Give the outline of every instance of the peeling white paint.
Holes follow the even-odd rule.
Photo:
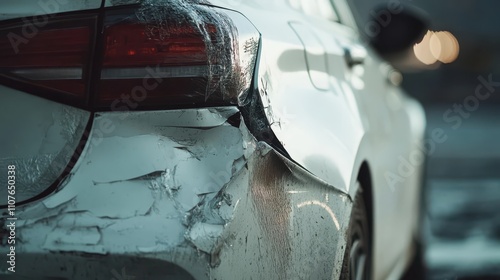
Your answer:
[[[299,273],[316,275],[321,278],[331,274],[331,261],[340,261],[345,240],[341,232],[347,225],[350,201],[342,194],[313,177],[263,143],[257,143],[242,121],[238,128],[222,120],[239,113],[237,109],[214,108],[206,109],[128,113],[125,119],[118,113],[100,113],[95,117],[93,127],[99,127],[100,121],[112,121],[117,127],[111,134],[104,136],[96,146],[88,144],[66,184],[41,203],[20,207],[18,234],[22,242],[19,246],[19,266],[28,265],[22,260],[28,260],[32,254],[41,254],[44,265],[55,269],[61,262],[52,262],[62,251],[79,258],[82,254],[120,256],[143,258],[147,256],[184,268],[197,279],[222,278],[233,278],[235,266],[243,273],[266,279],[275,272],[290,276]],[[314,207],[297,207],[305,201],[319,201],[329,207],[338,219],[337,223],[322,219],[329,214]],[[314,251],[312,235],[329,233],[331,242],[318,252]],[[61,261],[73,275],[78,274],[84,264]],[[313,252],[329,262],[302,265]],[[111,272],[95,267],[102,279],[109,279]],[[121,261],[107,263],[118,272],[123,266]],[[323,222],[300,226],[302,221],[317,221]],[[321,264],[325,266],[320,272],[312,272]],[[324,192],[329,193],[329,202],[324,200]],[[99,137],[93,130],[89,138]],[[270,264],[261,268],[260,261]],[[299,234],[305,238],[291,238]]]
[[[192,242],[194,246],[198,249],[207,253],[212,252],[215,248],[217,244],[218,240],[220,240],[223,232],[224,226],[222,225],[216,225],[198,222],[191,227],[187,233],[186,238],[188,238],[190,242]]]
[[[85,228],[81,227],[77,228],[65,229],[59,228],[53,231],[47,236],[46,243],[44,246],[46,248],[50,248],[53,246],[58,247],[62,247],[65,245],[70,245],[74,246],[81,245],[97,245],[101,239],[101,235],[97,227],[89,227]],[[75,252],[75,249],[70,250]]]

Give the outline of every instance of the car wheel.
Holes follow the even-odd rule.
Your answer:
[[[415,251],[416,249],[415,255],[409,267],[406,272],[401,279],[402,280],[418,280],[425,279],[427,278],[426,271],[426,267],[424,259],[424,248],[421,242],[417,241],[415,241]]]
[[[371,252],[371,241],[366,208],[363,197],[362,187],[360,185],[355,197],[348,230],[347,231],[346,250],[345,250],[340,280],[367,280],[371,279],[371,265],[372,261]]]

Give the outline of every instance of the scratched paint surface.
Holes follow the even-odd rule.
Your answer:
[[[153,277],[168,267],[172,271],[186,270],[196,279],[277,279],[289,279],[294,275],[316,275],[320,279],[332,277],[334,263],[340,264],[345,241],[342,232],[346,226],[350,202],[347,197],[312,176],[278,154],[266,144],[256,142],[242,121],[238,127],[228,123],[227,118],[240,113],[234,107],[160,112],[140,112],[127,114],[103,113],[96,116],[87,146],[69,178],[59,191],[36,204],[18,209],[18,266],[23,268],[21,274],[55,276],[71,279],[108,279],[125,266],[130,275]],[[141,263],[148,259],[166,263],[163,268],[150,271],[151,265],[130,265],[130,259]],[[113,123],[107,134],[99,130],[103,123]],[[185,274],[178,274],[176,279],[184,279]],[[2,262],[0,269],[7,269]]]

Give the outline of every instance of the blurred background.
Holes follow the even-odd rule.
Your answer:
[[[426,263],[428,267],[428,279],[500,279],[500,38],[499,34],[500,22],[500,1],[490,0],[412,0],[349,0],[357,13],[357,20],[361,30],[366,28],[374,12],[374,7],[398,4],[415,6],[426,12],[430,21],[429,32],[421,43],[412,50],[420,66],[403,72],[404,76],[403,86],[409,94],[421,101],[425,107],[428,123],[428,133],[436,128],[443,129],[448,137],[446,142],[438,145],[430,155],[427,162],[424,192],[423,235]]]

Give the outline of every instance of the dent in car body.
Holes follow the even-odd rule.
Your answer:
[[[334,264],[341,264],[345,242],[344,233],[347,226],[351,202],[346,195],[327,185],[278,153],[264,142],[257,142],[246,128],[243,120],[238,127],[227,123],[228,118],[240,112],[235,108],[215,108],[171,111],[128,113],[125,119],[122,113],[97,113],[88,143],[65,185],[57,192],[38,203],[20,207],[18,211],[17,236],[17,265],[20,269],[16,275],[37,275],[65,277],[69,279],[83,279],[90,277],[110,279],[113,270],[119,271],[126,265],[128,274],[143,277],[164,271],[147,271],[145,266],[130,265],[128,259],[161,261],[179,271],[188,271],[196,279],[222,278],[229,279],[256,277],[269,280],[277,275],[285,279],[298,275],[308,276],[315,275],[320,279],[332,277]],[[112,129],[103,135],[98,130],[103,122],[112,124]],[[233,267],[239,267],[236,275]],[[83,258],[92,264],[86,265]],[[0,267],[5,271],[3,262]]]

